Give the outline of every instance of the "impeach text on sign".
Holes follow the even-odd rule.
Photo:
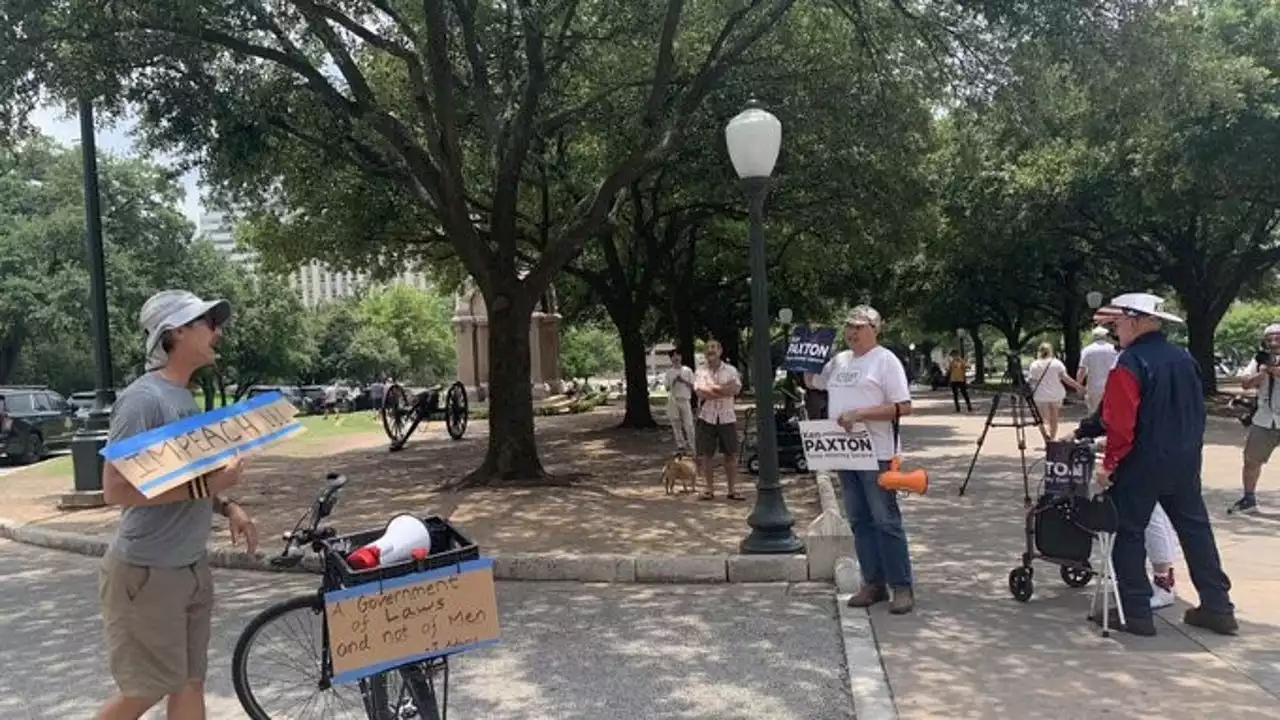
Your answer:
[[[429,571],[325,593],[325,607],[335,683],[349,682],[407,664],[443,655],[457,653],[497,642],[499,635],[495,587],[491,559],[482,558],[439,570]]]
[[[235,455],[257,450],[304,430],[295,418],[296,409],[280,392],[271,392],[205,413],[197,414],[107,445],[99,453],[146,497],[151,498],[192,479],[226,465]]]

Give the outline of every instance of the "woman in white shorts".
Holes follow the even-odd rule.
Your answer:
[[[1083,387],[1072,378],[1063,363],[1055,357],[1052,345],[1046,342],[1039,346],[1037,359],[1031,363],[1028,373],[1027,381],[1033,392],[1033,398],[1045,424],[1041,428],[1047,442],[1057,439],[1060,414],[1068,387],[1078,392],[1083,392]]]

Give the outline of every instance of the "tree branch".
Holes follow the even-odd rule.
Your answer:
[[[643,123],[646,127],[656,126],[660,117],[668,87],[675,68],[674,43],[679,29],[683,7],[683,0],[668,0],[655,66],[652,86],[645,107]]]

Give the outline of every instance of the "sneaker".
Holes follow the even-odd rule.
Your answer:
[[[1160,609],[1172,606],[1176,600],[1176,595],[1171,589],[1167,589],[1153,584],[1153,593],[1150,602],[1150,606],[1153,610]]]
[[[912,588],[907,587],[905,588],[894,588],[889,610],[891,614],[899,615],[911,613],[914,608],[914,596]]]
[[[1174,574],[1172,568],[1166,574],[1153,576],[1151,583],[1153,592],[1150,603],[1151,609],[1158,609],[1168,607],[1174,604],[1176,597],[1174,590]]]
[[[1259,506],[1255,496],[1243,496],[1227,509],[1227,514],[1253,514],[1259,512]]]
[[[850,597],[846,605],[851,608],[866,608],[889,599],[888,590],[882,585],[868,585],[864,584],[859,591]]]
[[[1237,635],[1239,627],[1233,612],[1223,613],[1212,612],[1200,607],[1195,607],[1187,610],[1184,616],[1184,623],[1191,626],[1209,630],[1222,635]]]
[[[1108,629],[1126,632],[1134,635],[1148,637],[1157,635],[1154,619],[1150,616],[1141,618],[1126,617],[1127,623],[1121,624],[1117,609],[1112,608],[1108,614]],[[1102,626],[1102,618],[1100,613],[1095,613],[1088,618],[1098,626]]]

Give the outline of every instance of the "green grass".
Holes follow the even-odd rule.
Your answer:
[[[326,420],[322,415],[313,415],[298,417],[298,422],[306,428],[306,432],[298,437],[307,439],[344,436],[371,432],[382,433],[383,429],[379,419],[368,411],[360,411],[338,415],[338,420],[330,419]]]
[[[31,478],[43,478],[71,476],[73,472],[72,457],[68,454],[52,458],[18,470],[13,475]]]

